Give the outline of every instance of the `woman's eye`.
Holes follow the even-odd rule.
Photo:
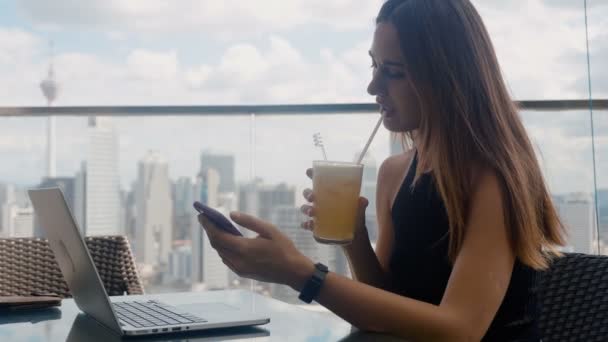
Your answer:
[[[385,77],[393,79],[403,78],[406,75],[403,73],[405,72],[392,70],[388,68],[382,68],[382,73]]]

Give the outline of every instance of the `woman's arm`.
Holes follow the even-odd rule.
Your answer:
[[[504,223],[501,190],[496,176],[488,172],[481,178],[473,199],[463,245],[457,257],[447,287],[440,305],[434,305],[404,297],[330,273],[327,277],[317,300],[321,304],[360,329],[394,334],[418,341],[478,341],[485,335],[503,299],[509,284],[515,259]],[[312,263],[292,278],[289,285],[299,291],[312,272]]]

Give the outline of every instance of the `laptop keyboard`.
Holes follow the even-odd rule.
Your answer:
[[[174,307],[155,301],[140,302],[133,301],[131,302],[120,302],[112,303],[121,325],[125,325],[125,323],[137,328],[151,327],[195,323],[203,323],[207,320],[187,313],[183,313]]]

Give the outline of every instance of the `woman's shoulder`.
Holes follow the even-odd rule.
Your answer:
[[[378,171],[378,176],[377,185],[379,194],[385,194],[388,202],[392,204],[397,192],[406,176],[407,170],[413,159],[415,154],[414,149],[400,154],[389,157],[383,161]]]
[[[391,156],[384,160],[381,165],[378,171],[378,180],[389,178],[390,179],[403,176],[411,162],[415,154],[415,150],[410,150],[399,154]]]

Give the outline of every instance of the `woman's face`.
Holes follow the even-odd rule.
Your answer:
[[[376,98],[377,103],[381,106],[381,111],[385,118],[384,125],[389,131],[398,132],[409,132],[418,128],[420,119],[420,107],[412,84],[405,67],[405,61],[401,51],[399,38],[394,25],[390,23],[379,23],[376,27],[370,52],[372,60],[373,76],[368,88],[368,93]]]

